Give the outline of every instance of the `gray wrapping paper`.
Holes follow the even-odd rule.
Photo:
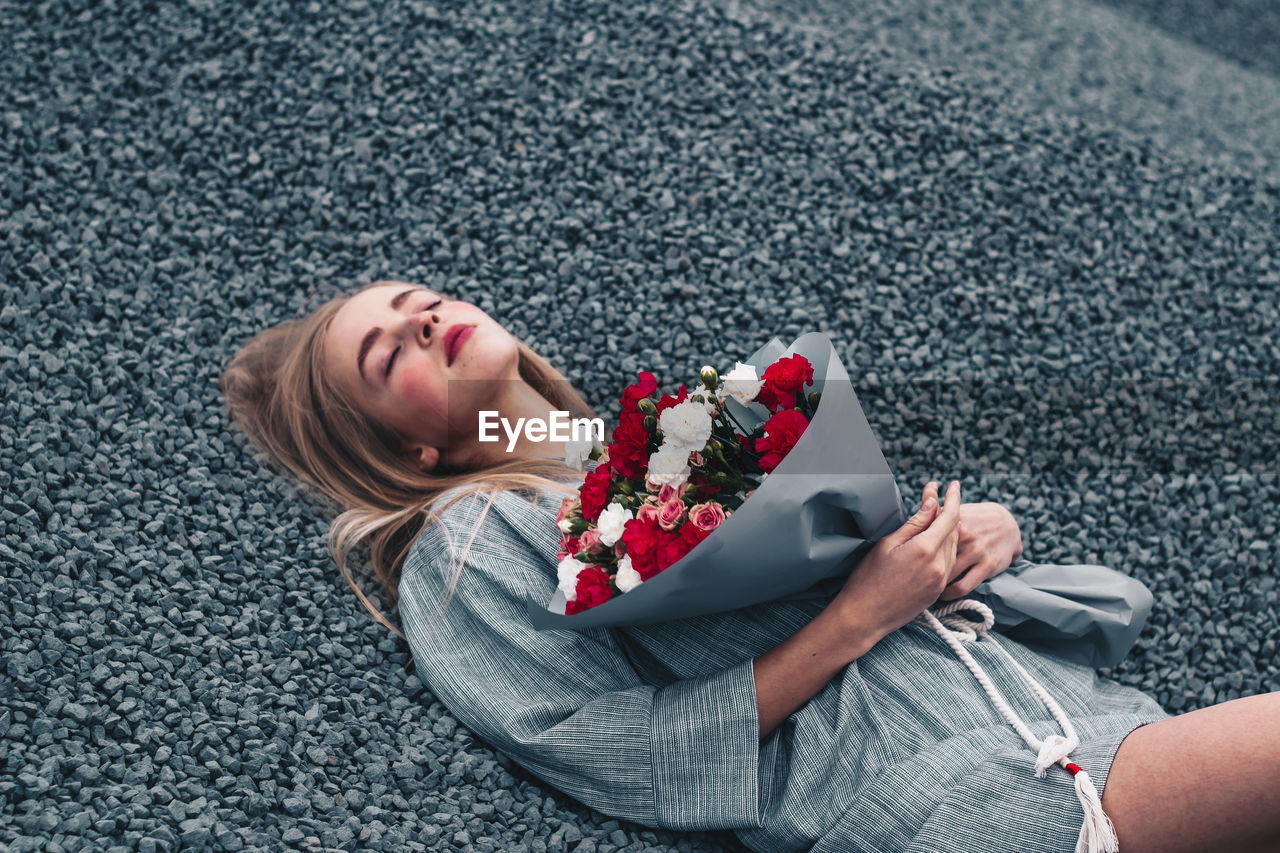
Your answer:
[[[799,353],[814,365],[814,389],[822,393],[821,404],[803,436],[749,499],[685,557],[633,589],[585,612],[565,616],[565,596],[558,589],[550,604],[526,598],[529,620],[537,630],[574,629],[649,624],[738,609],[772,600],[795,600],[833,597],[874,542],[901,526],[915,510],[907,507],[829,337],[812,331],[786,347],[775,337],[746,360],[760,372],[779,358]],[[1154,596],[1138,580],[1098,565],[1041,565],[1019,558],[1008,569],[978,586],[969,596],[992,607],[996,630],[1045,652],[1092,667],[1112,667],[1125,657],[1148,619]],[[730,398],[725,405],[748,430],[771,415],[762,404],[743,406]]]
[[[1126,657],[1146,623],[1155,599],[1149,589],[1137,579],[1105,566],[1088,564],[1039,564],[1020,558],[1003,572],[979,585],[968,597],[981,601],[991,607],[997,631],[1036,649],[1088,667],[1114,667]]]

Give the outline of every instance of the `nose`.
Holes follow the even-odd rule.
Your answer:
[[[438,332],[441,325],[441,317],[437,311],[423,311],[410,316],[409,321],[411,330],[420,341],[429,342],[433,336],[439,337]]]

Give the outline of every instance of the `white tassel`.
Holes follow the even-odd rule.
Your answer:
[[[1103,810],[1097,790],[1086,771],[1080,769],[1074,776],[1076,792],[1084,808],[1085,818],[1076,847],[1076,853],[1118,853],[1119,849],[1118,839],[1113,823]]]
[[[957,654],[975,676],[997,708],[1037,754],[1035,776],[1043,778],[1051,765],[1058,764],[1071,773],[1070,765],[1075,767],[1074,786],[1084,811],[1084,818],[1075,853],[1119,853],[1119,844],[1113,823],[1103,810],[1097,790],[1086,772],[1069,760],[1069,753],[1079,745],[1079,739],[1064,711],[1042,686],[987,632],[994,624],[994,616],[989,607],[979,601],[960,599],[922,612],[914,621],[931,627]],[[985,672],[960,644],[961,640],[972,642],[985,636],[1026,680],[1063,728],[1065,736],[1053,735],[1040,742],[1007,702]],[[982,622],[969,620],[954,613],[966,609],[982,614]]]

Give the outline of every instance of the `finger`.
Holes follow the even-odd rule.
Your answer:
[[[890,535],[895,545],[902,544],[930,526],[937,513],[937,483],[932,481],[925,487],[920,508],[915,515],[911,516],[897,531]]]
[[[898,545],[917,536],[931,525],[939,515],[939,506],[941,502],[938,492],[939,485],[937,481],[930,481],[925,487],[922,496],[921,508],[916,515],[909,519],[909,526],[905,525],[899,530]]]
[[[948,581],[949,585],[954,583],[965,575],[965,573],[983,564],[984,554],[976,549],[967,549],[957,553]]]
[[[926,530],[913,537],[918,540],[930,551],[937,551],[945,546],[949,552],[954,548],[948,541],[950,537],[958,540],[957,526],[959,521],[960,489],[958,481],[952,481],[946,493],[945,505]]]
[[[980,571],[977,560],[969,559],[967,554],[963,559],[958,558],[953,564],[948,575],[948,581],[943,594],[949,598],[954,597],[957,590],[974,572]]]
[[[944,590],[941,599],[949,601],[964,597],[972,592],[979,585],[987,579],[988,572],[984,566],[976,565],[969,568],[963,576],[959,577]]]
[[[946,583],[955,583],[956,578],[965,573],[985,560],[990,562],[988,553],[962,537],[957,539],[955,561],[951,568],[951,576]]]
[[[939,503],[938,488],[938,483],[935,481],[930,481],[924,488],[921,501],[921,508],[923,508],[932,501],[932,509],[936,510]]]

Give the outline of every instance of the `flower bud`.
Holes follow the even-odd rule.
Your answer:
[[[718,386],[719,380],[718,374],[714,367],[708,365],[701,368],[700,373],[700,378],[702,382],[710,391],[714,392]]]
[[[657,429],[657,418],[651,415],[647,415],[644,419],[643,423],[646,430],[651,433]]]
[[[812,409],[817,409],[820,400],[821,393],[817,391],[811,391],[808,396],[808,401]]]
[[[656,406],[651,398],[646,397],[639,400],[636,407],[644,414],[654,416],[657,414]]]

